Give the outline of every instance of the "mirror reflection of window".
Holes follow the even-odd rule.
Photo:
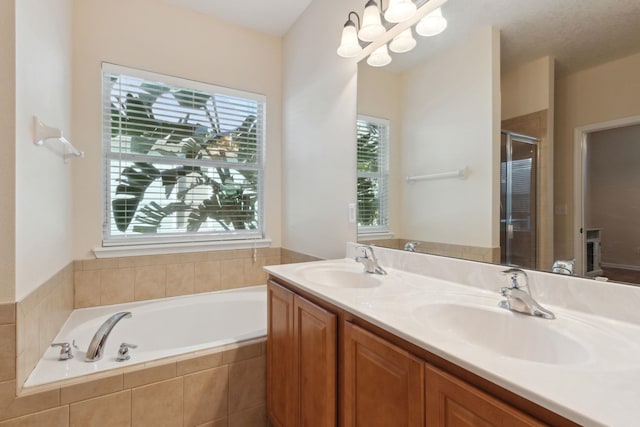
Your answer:
[[[389,156],[389,120],[359,115],[357,121],[357,191],[358,213],[358,233],[377,233],[388,232],[388,186],[389,174],[388,170]]]

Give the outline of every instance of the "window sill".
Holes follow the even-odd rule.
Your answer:
[[[393,239],[394,237],[394,233],[390,231],[383,232],[358,232],[358,241],[370,241],[374,240]]]
[[[122,246],[99,247],[92,249],[96,258],[110,258],[134,256],[155,255],[183,253],[244,249],[265,248],[271,246],[271,239],[257,239],[255,240],[233,240],[209,242],[168,243],[166,244],[146,244]]]

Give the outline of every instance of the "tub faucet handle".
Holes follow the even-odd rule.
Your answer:
[[[129,349],[133,349],[137,348],[137,345],[133,344],[125,343],[121,343],[116,360],[116,361],[120,362],[125,361],[130,359]]]
[[[71,345],[67,342],[64,342],[60,343],[55,343],[51,344],[51,347],[60,347],[59,361],[63,361],[71,359],[74,357],[72,351]]]

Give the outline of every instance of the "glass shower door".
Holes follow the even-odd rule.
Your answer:
[[[526,268],[536,268],[537,210],[537,174],[538,140],[534,138],[503,131],[501,145],[501,216],[500,220],[501,254],[501,263]]]

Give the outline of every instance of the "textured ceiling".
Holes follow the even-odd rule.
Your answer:
[[[278,36],[283,36],[311,2],[311,0],[163,0],[169,3],[191,9],[201,13],[212,15],[224,20],[254,29],[271,35]]]
[[[418,37],[418,45],[412,52],[394,55],[394,61],[387,68],[398,71],[408,68],[446,48],[464,40],[481,27],[491,25],[501,30],[502,69],[505,70],[549,54],[557,59],[557,74],[562,75],[640,51],[640,0],[449,0],[442,8],[449,25],[445,32],[433,38]],[[205,13],[276,36],[283,36],[312,0],[163,0],[170,3]],[[341,27],[326,30],[340,33]]]

